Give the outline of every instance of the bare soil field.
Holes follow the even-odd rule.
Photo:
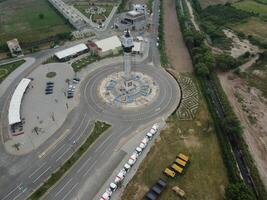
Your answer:
[[[230,72],[225,73],[220,73],[219,78],[222,86],[236,114],[240,120],[242,125],[244,129],[244,137],[248,146],[252,156],[256,162],[255,163],[259,171],[259,173],[266,188],[267,188],[267,160],[266,156],[267,152],[267,99],[263,99],[261,92],[255,88],[247,86],[244,80],[241,79],[237,76]]]
[[[176,13],[175,4],[175,0],[164,0],[163,2],[164,14],[164,28],[166,52],[169,61],[172,68],[181,73],[186,72],[192,72],[193,70],[192,62],[183,38],[177,17]]]

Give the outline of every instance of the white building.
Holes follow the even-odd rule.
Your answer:
[[[118,36],[111,36],[113,37],[106,38],[102,40],[96,41],[95,43],[98,49],[98,55],[100,56],[104,56],[108,55],[112,53],[116,53],[122,48],[121,46],[121,42]]]
[[[88,47],[84,44],[82,43],[80,44],[79,44],[69,48],[55,53],[55,56],[61,61],[65,61],[69,60],[74,57],[78,57],[77,56],[82,54],[88,51]]]

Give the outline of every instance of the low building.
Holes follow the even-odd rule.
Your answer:
[[[31,81],[31,79],[29,79],[23,78],[18,85],[15,90],[11,98],[10,104],[9,106],[8,117],[9,125],[11,126],[13,125],[21,122],[21,118],[20,113],[21,103],[25,92],[27,88]]]
[[[55,53],[56,58],[59,60],[63,62],[66,61],[71,60],[69,59],[74,58],[89,51],[88,47],[86,45],[82,43],[61,51]]]
[[[15,39],[17,38],[13,39],[9,41],[7,41],[7,44],[9,49],[12,56],[13,57],[23,56],[22,50],[17,39]]]
[[[147,6],[138,4],[133,6],[133,10],[129,11],[125,13],[121,13],[119,17],[115,20],[114,27],[115,29],[124,30],[128,29],[129,30],[144,30],[147,26],[147,14],[146,7]]]
[[[95,45],[94,49],[97,50],[97,55],[99,55],[101,57],[112,54],[114,54],[118,53],[121,49],[121,42],[118,36],[111,36],[113,37],[105,38],[105,39],[94,42]],[[93,44],[89,45],[92,46],[92,45]]]

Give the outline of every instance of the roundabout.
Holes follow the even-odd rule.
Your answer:
[[[146,121],[150,121],[158,117],[166,117],[172,113],[179,104],[181,100],[181,91],[178,83],[174,80],[172,76],[168,74],[165,70],[148,65],[137,66],[133,68],[133,71],[138,74],[140,73],[145,75],[146,77],[149,73],[150,81],[154,81],[153,89],[151,93],[147,96],[148,100],[147,104],[143,105],[134,104],[130,103],[128,105],[124,103],[117,104],[112,101],[107,99],[103,97],[104,93],[101,94],[101,87],[104,88],[107,79],[110,75],[119,74],[122,67],[117,65],[118,66],[105,66],[93,72],[84,80],[84,84],[82,86],[82,100],[84,100],[88,108],[92,112],[100,118],[109,121],[115,121],[113,120],[122,121],[127,121],[129,122],[145,120]]]

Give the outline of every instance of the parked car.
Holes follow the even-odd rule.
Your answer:
[[[111,184],[110,182],[110,187],[109,187],[112,192],[113,190],[113,192],[117,190],[117,184],[116,184],[112,182]]]

